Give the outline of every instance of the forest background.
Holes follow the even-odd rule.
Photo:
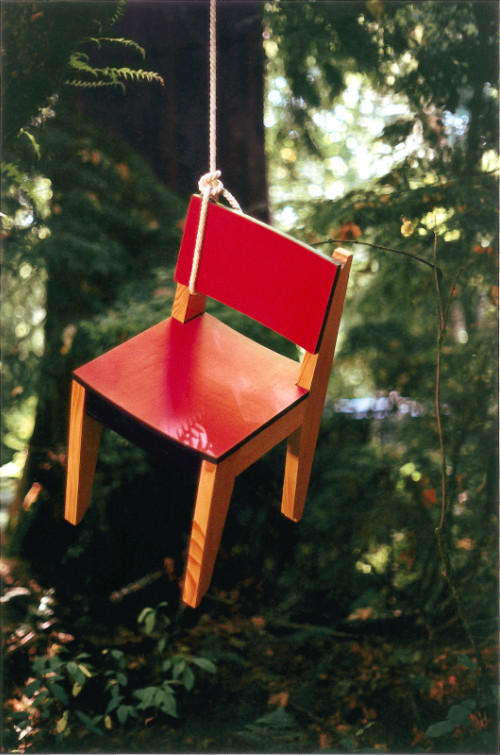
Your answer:
[[[354,252],[354,263],[304,519],[294,526],[279,516],[282,448],[266,457],[238,479],[210,594],[195,613],[179,606],[179,584],[194,495],[193,481],[110,433],[103,440],[91,508],[80,527],[72,528],[62,520],[69,379],[73,368],[170,314],[172,277],[189,194],[207,168],[206,108],[207,2],[3,2],[2,230],[4,251],[2,359],[2,468],[5,750],[39,752],[282,751],[497,752],[496,703],[498,532],[497,483],[498,135],[498,8],[495,2],[219,2],[219,150],[223,179],[245,210],[326,251],[343,244]],[[213,303],[214,310],[237,327],[252,327]],[[293,347],[268,336],[265,343],[297,357]]]

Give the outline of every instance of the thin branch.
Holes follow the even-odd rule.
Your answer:
[[[441,513],[438,531],[440,534],[443,529],[447,507],[446,457],[445,452],[444,438],[442,426],[440,393],[441,381],[441,358],[443,338],[445,330],[445,318],[443,313],[441,292],[439,277],[434,269],[434,277],[436,292],[438,316],[437,329],[437,344],[436,367],[435,392],[435,408],[438,436],[440,449],[441,471]],[[434,233],[433,255],[434,263],[436,263],[437,253],[437,232],[435,228]]]
[[[438,265],[429,261],[424,258],[406,251],[379,245],[368,242],[351,239],[327,239],[322,241],[316,242],[311,245],[313,247],[319,246],[323,244],[333,244],[331,243],[340,244],[351,243],[360,244],[365,246],[383,251],[394,253],[409,257],[418,261],[432,268],[439,277],[440,279],[442,276],[442,272]]]
[[[464,268],[459,269],[451,286],[444,312],[443,310],[440,282],[436,264],[437,252],[437,232],[435,228],[433,249],[434,273],[438,313],[437,332],[436,377],[435,388],[435,409],[441,461],[441,512],[439,524],[435,530],[439,553],[443,566],[443,573],[457,607],[458,614],[474,653],[479,671],[479,683],[482,696],[486,700],[488,679],[488,674],[479,645],[472,633],[470,624],[465,612],[461,597],[455,583],[452,565],[443,535],[443,530],[448,509],[448,500],[445,445],[442,424],[440,403],[441,375],[441,363],[442,349],[452,297],[456,289],[457,282]]]
[[[466,268],[462,265],[457,272],[455,278],[451,287],[446,306],[444,314],[444,327],[446,328],[450,305],[457,286],[458,280]]]
[[[442,340],[445,328],[440,287],[440,281],[438,275],[436,274],[436,270],[434,269],[435,282],[436,290],[437,294],[438,310],[438,315],[439,319],[438,326],[438,333],[439,343]],[[436,264],[437,254],[437,231],[435,227],[434,233],[433,256],[434,264],[434,268],[435,268]]]

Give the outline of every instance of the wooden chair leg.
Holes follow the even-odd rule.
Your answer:
[[[321,414],[310,419],[306,413],[305,421],[288,439],[281,511],[286,517],[296,522],[302,518],[309,483],[313,460],[321,419]]]
[[[76,525],[81,521],[90,503],[92,488],[99,445],[102,429],[102,425],[91,417],[85,414],[85,389],[77,382],[73,380],[71,390],[68,448],[66,494],[65,503],[65,518],[72,524]]]
[[[199,480],[184,580],[183,594],[182,598],[185,603],[194,608],[198,606],[210,583],[220,543],[235,479],[234,473],[228,463],[214,464],[205,460],[202,464]]]

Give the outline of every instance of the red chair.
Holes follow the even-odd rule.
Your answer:
[[[72,381],[65,516],[70,523],[78,524],[89,506],[102,424],[143,446],[164,451],[179,449],[198,460],[199,479],[183,587],[183,601],[196,608],[209,586],[236,476],[281,441],[288,438],[282,505],[282,514],[297,522],[302,516],[351,263],[351,254],[337,249],[330,259],[253,219],[216,204],[209,205],[195,295],[190,293],[188,286],[201,202],[197,195],[191,199],[175,275],[177,288],[171,317],[76,370]],[[286,337],[306,351],[301,363],[278,354],[235,331],[204,311],[207,295],[239,311]]]

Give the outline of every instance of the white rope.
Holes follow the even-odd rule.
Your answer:
[[[209,171],[200,178],[198,186],[202,199],[196,240],[189,283],[189,290],[191,294],[196,294],[196,283],[204,236],[209,201],[212,197],[216,202],[221,194],[225,197],[231,207],[239,212],[243,212],[240,205],[231,193],[225,188],[220,180],[221,171],[216,169],[216,113],[217,109],[216,94],[217,61],[216,56],[216,0],[210,0],[209,47]]]

